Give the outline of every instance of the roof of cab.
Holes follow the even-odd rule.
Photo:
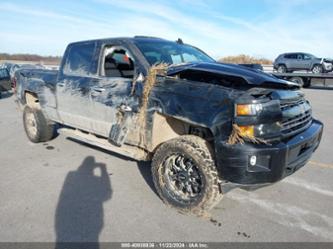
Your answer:
[[[86,40],[74,42],[71,42],[69,45],[84,43],[96,42],[97,41],[108,42],[117,40],[130,41],[140,40],[153,41],[170,41],[162,38],[149,36],[135,36],[133,37],[120,37],[106,38],[98,39]]]

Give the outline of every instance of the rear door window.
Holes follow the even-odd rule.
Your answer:
[[[66,62],[63,70],[64,74],[69,75],[81,75],[85,76],[93,74],[96,74],[96,72],[92,72],[91,67],[95,51],[96,46],[96,42],[88,42],[90,43],[75,44],[70,47],[67,56]]]

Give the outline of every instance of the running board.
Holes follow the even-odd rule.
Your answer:
[[[120,147],[113,145],[105,138],[100,138],[94,135],[95,134],[87,133],[83,132],[77,129],[63,128],[61,128],[57,131],[61,134],[67,137],[70,137],[80,141],[84,143],[92,145],[106,150],[111,151],[124,156],[138,160],[147,160],[147,152],[140,148],[124,144]]]

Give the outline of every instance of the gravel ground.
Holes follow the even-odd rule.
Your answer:
[[[226,194],[221,203],[213,210],[211,219],[206,219],[183,215],[164,205],[156,194],[152,185],[149,163],[138,163],[112,153],[77,143],[61,135],[49,143],[33,144],[28,141],[24,133],[22,123],[22,115],[16,108],[13,97],[8,94],[0,101],[0,200],[0,241],[36,242],[41,241],[176,241],[248,241],[333,241],[333,138],[332,102],[333,90],[316,87],[304,91],[313,105],[314,116],[324,122],[325,128],[321,145],[307,165],[291,176],[273,185],[252,192],[236,189]]]

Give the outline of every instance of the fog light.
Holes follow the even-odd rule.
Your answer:
[[[257,160],[256,156],[251,156],[250,159],[250,165],[252,166],[256,165],[256,160]]]
[[[254,137],[254,126],[239,126],[240,134],[242,136],[250,137]]]

